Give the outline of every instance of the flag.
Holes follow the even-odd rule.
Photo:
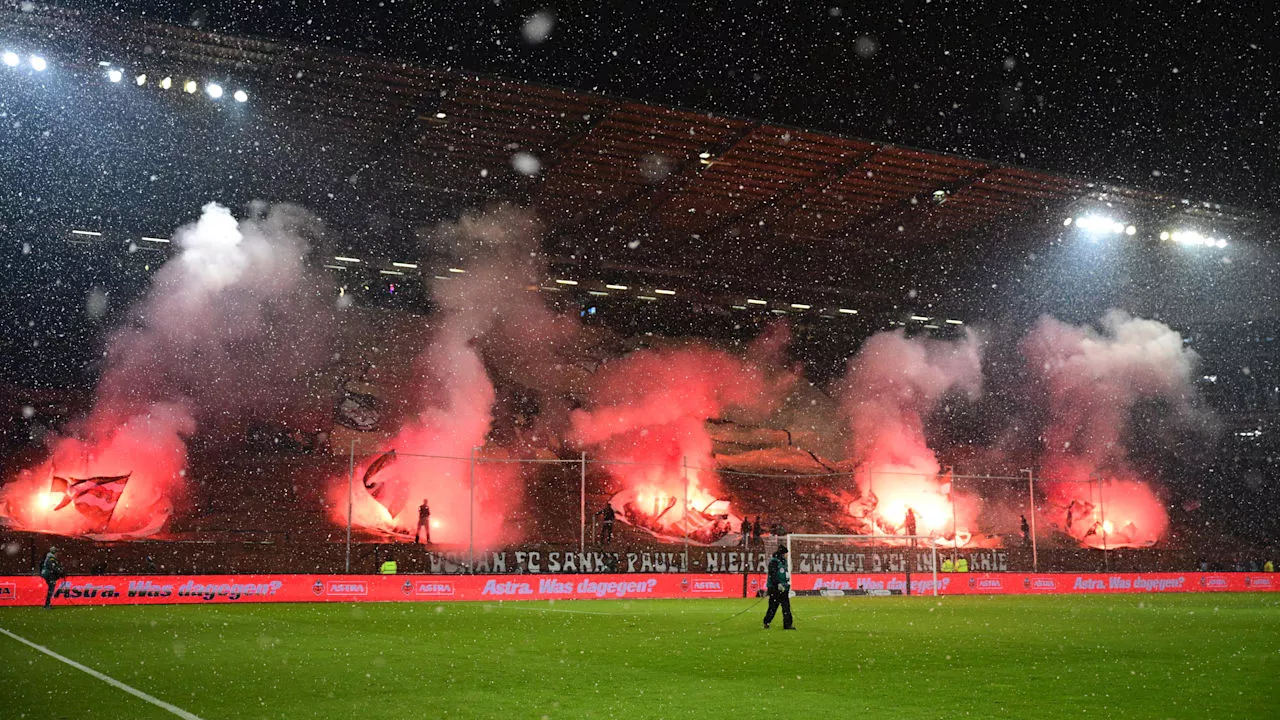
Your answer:
[[[59,510],[71,504],[84,516],[93,520],[98,528],[103,528],[107,525],[122,494],[130,474],[119,476],[103,476],[81,479],[53,477],[50,492],[63,494],[63,498],[54,510]]]
[[[392,487],[383,479],[377,479],[378,474],[396,460],[396,451],[392,449],[378,457],[366,470],[363,476],[362,484],[378,502],[385,507],[393,519],[401,512],[407,501],[407,489],[398,486]]]

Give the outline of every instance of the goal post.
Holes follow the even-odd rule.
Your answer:
[[[785,535],[788,577],[792,575],[794,560],[797,546],[806,547],[811,543],[826,552],[830,552],[834,547],[841,547],[845,549],[874,549],[880,551],[891,549],[913,551],[928,551],[931,556],[932,594],[937,597],[939,588],[938,573],[938,538],[933,536],[915,535],[858,535],[836,534],[797,534]],[[911,561],[907,560],[905,570],[907,586],[906,594],[910,595]]]

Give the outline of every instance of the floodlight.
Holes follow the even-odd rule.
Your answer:
[[[123,73],[120,69],[114,68],[110,68],[107,73],[108,79],[113,83],[120,83],[123,77]]]
[[[15,52],[9,51],[5,51],[3,54],[3,62],[6,66],[15,67],[19,65],[20,61],[20,57]]]
[[[243,90],[236,90],[233,96],[236,101],[242,103],[247,102],[248,98],[248,94]]]
[[[221,98],[223,94],[223,89],[218,83],[209,83],[206,87],[206,92],[210,98],[215,99],[215,100]]]
[[[187,80],[184,84],[183,89],[187,94],[192,94],[196,93],[198,89],[198,85],[196,81],[192,80]]]
[[[139,86],[144,86],[147,81],[147,74],[139,74],[135,79],[136,84]]]
[[[29,58],[29,63],[32,69],[38,72],[46,71],[47,63],[43,57],[36,55],[31,55]]]
[[[161,80],[159,84],[161,88],[166,90],[172,88],[172,78],[167,76]]]

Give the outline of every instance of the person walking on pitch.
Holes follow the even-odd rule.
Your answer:
[[[767,610],[763,620],[763,628],[768,629],[780,606],[782,611],[784,630],[795,630],[789,599],[790,581],[787,564],[787,556],[788,550],[786,545],[779,545],[769,562],[768,569],[767,589],[769,601]]]

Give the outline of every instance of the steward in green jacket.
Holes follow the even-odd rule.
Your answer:
[[[784,625],[783,630],[794,630],[793,619],[789,601],[790,581],[787,565],[787,555],[788,551],[786,545],[780,545],[770,559],[768,566],[767,590],[769,599],[768,608],[763,621],[764,628],[768,629],[780,606],[781,607]]]

